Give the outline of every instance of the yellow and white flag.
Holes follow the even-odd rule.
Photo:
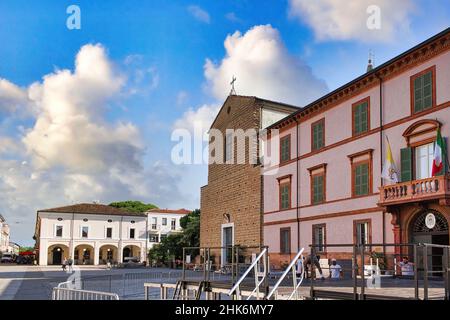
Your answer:
[[[386,155],[384,164],[383,169],[382,176],[384,179],[393,183],[397,183],[399,182],[397,170],[392,156],[392,153],[390,145],[389,140],[386,135],[387,144],[386,145]]]

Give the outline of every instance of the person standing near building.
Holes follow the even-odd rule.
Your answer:
[[[404,276],[411,277],[409,276],[414,276],[414,263],[409,262],[409,258],[406,256],[404,256],[402,261],[401,262],[397,264],[401,269],[401,273],[402,277]]]
[[[306,259],[304,263],[306,276],[308,275],[308,266],[310,266],[312,271],[312,263],[316,267],[320,275],[320,279],[323,280],[325,279],[319,262],[320,260],[320,256],[318,255],[313,255],[312,257],[311,253]],[[313,276],[311,271],[311,273],[311,279]]]
[[[66,271],[67,261],[66,257],[65,259],[64,257],[62,264],[62,270],[65,271]]]
[[[340,279],[342,276],[342,267],[338,264],[337,263],[336,259],[332,259],[331,261],[330,270],[330,278],[333,279]]]
[[[72,268],[73,262],[72,258],[69,258],[67,262],[68,262],[69,272],[72,272]]]
[[[301,257],[297,260],[296,267],[296,275],[297,277],[301,277],[301,276],[304,271],[304,262],[302,257]]]

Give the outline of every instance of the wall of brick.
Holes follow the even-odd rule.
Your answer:
[[[221,246],[221,226],[229,221],[223,215],[229,213],[231,223],[234,223],[234,234],[235,244],[253,246],[262,244],[262,179],[259,165],[249,164],[249,144],[246,142],[246,164],[209,164],[208,169],[208,184],[201,189],[201,221],[200,240],[201,246]],[[221,131],[225,137],[226,129],[253,129],[258,130],[260,125],[260,106],[254,98],[250,97],[230,96],[220,111],[212,127]],[[237,159],[236,148],[235,149],[234,159]]]

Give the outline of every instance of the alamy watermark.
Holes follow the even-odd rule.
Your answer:
[[[367,7],[366,12],[369,15],[366,21],[366,25],[369,30],[380,30],[381,28],[381,9],[379,6],[375,5],[371,5]]]
[[[69,15],[66,21],[66,27],[70,30],[72,30],[77,29],[77,30],[81,29],[81,10],[79,6],[77,5],[71,5],[67,7],[66,12]]]
[[[221,130],[212,128],[207,133],[200,123],[195,123],[192,130],[180,128],[176,129],[172,132],[171,139],[175,144],[172,149],[171,154],[171,159],[173,163],[178,165],[207,164],[219,164],[232,165],[247,164],[256,165],[260,164],[266,168],[270,168],[279,163],[280,155],[279,148],[278,129],[271,130],[269,142],[267,130],[245,129],[229,129]]]

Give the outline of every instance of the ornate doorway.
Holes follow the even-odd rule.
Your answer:
[[[415,219],[412,220],[410,229],[411,239],[411,243],[425,243],[443,245],[449,245],[449,227],[447,219],[439,212],[435,210],[425,210],[416,215]],[[430,269],[435,271],[442,270],[442,258],[443,252],[441,248],[430,248],[427,254],[428,264]]]

